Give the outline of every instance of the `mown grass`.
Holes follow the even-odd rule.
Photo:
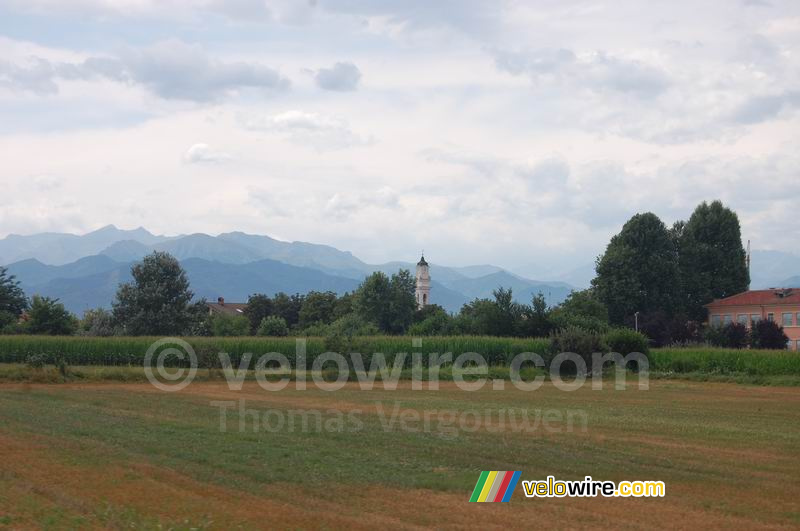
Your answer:
[[[354,385],[332,394],[321,390],[262,392],[251,382],[241,393],[224,391],[224,386],[204,382],[177,394],[159,393],[146,386],[0,386],[0,437],[8,457],[0,461],[0,494],[0,514],[11,528],[104,526],[112,521],[115,527],[158,523],[168,528],[189,527],[185,521],[218,528],[291,527],[338,528],[346,524],[335,517],[349,518],[352,527],[384,526],[491,527],[501,521],[511,528],[535,521],[543,525],[649,527],[721,528],[792,527],[800,523],[797,505],[800,437],[799,397],[794,389],[768,389],[660,380],[648,391],[583,388],[568,394],[546,384],[539,392],[503,391],[462,392],[451,386],[439,391],[361,391]],[[599,480],[645,479],[665,481],[668,490],[665,499],[530,500],[518,490],[508,507],[488,507],[465,502],[481,470],[522,470],[523,479],[578,479],[588,475]],[[389,428],[377,413],[378,404],[388,412],[396,405],[404,411],[513,411],[584,410],[588,419],[586,429],[522,432],[511,429],[445,432],[435,423],[432,430]],[[246,397],[246,407],[261,413],[321,410],[326,421],[336,416],[336,410],[360,412],[360,430],[254,430],[252,414],[229,408],[224,431],[221,427],[219,400],[236,401]]]

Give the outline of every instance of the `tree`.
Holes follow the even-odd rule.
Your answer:
[[[80,328],[79,332],[81,335],[94,336],[109,336],[114,335],[113,317],[110,312],[103,308],[97,308],[85,311],[80,323]]]
[[[257,335],[262,336],[278,336],[282,337],[288,335],[289,329],[286,320],[281,317],[273,315],[263,319],[257,331]]]
[[[408,335],[423,336],[444,335],[452,332],[453,326],[453,319],[441,306],[434,304],[430,304],[415,312],[414,316],[413,323],[408,330]]]
[[[550,312],[549,318],[554,328],[563,328],[574,326],[597,332],[602,332],[608,329],[609,325],[608,308],[598,298],[594,289],[588,289],[579,291],[572,291],[564,301]]]
[[[481,335],[495,335],[500,318],[500,312],[496,303],[489,299],[476,299],[471,302],[464,304],[459,314],[456,319],[456,327],[460,334]]]
[[[706,319],[706,310],[702,306],[716,299],[730,296],[747,290],[750,282],[746,261],[746,254],[742,244],[740,226],[738,216],[719,201],[715,201],[709,204],[704,202],[697,207],[689,220],[678,234],[679,263],[684,293],[686,310],[690,319],[701,321]]]
[[[132,267],[133,282],[119,286],[113,306],[113,314],[115,323],[123,327],[126,333],[132,335],[181,335],[190,331],[199,313],[194,305],[189,305],[193,295],[189,288],[189,282],[184,271],[177,260],[169,254],[161,252],[154,252]]]
[[[272,300],[273,306],[273,315],[283,318],[289,327],[296,326],[299,322],[299,315],[303,300],[302,296],[298,294],[290,296],[282,292],[276,294]]]
[[[60,303],[58,299],[34,295],[28,313],[28,317],[24,327],[26,331],[32,334],[65,335],[70,335],[74,334],[78,327],[78,319],[65,309],[64,305]]]
[[[22,313],[28,306],[28,302],[24,292],[19,285],[19,283],[13,275],[9,275],[6,268],[0,266],[0,328],[8,324],[14,323]]]
[[[786,349],[789,340],[782,327],[778,324],[772,321],[766,320],[760,320],[755,323],[751,332],[751,344],[753,348],[762,349]]]
[[[412,323],[416,306],[414,295],[415,287],[415,281],[408,270],[401,270],[390,278],[382,272],[376,272],[367,277],[354,294],[353,305],[356,313],[365,321],[374,323],[382,332],[395,334],[405,332]]]
[[[337,294],[331,291],[321,292],[315,291],[311,291],[304,297],[299,313],[299,321],[301,328],[305,328],[311,325],[320,323],[327,324],[331,323],[334,319],[334,315],[337,301]]]
[[[245,316],[249,319],[251,329],[251,333],[255,334],[264,318],[265,318],[273,314],[273,303],[271,298],[268,295],[256,293],[249,296],[247,306],[244,311]]]
[[[210,327],[212,335],[220,337],[239,336],[245,336],[250,334],[250,322],[247,317],[240,315],[221,315],[215,315],[210,318]]]
[[[621,232],[612,238],[604,254],[597,259],[596,269],[597,275],[591,284],[599,300],[608,307],[610,323],[621,324],[636,312],[662,311],[671,315],[677,310],[681,301],[681,288],[677,253],[667,228],[657,216],[651,213],[634,215],[623,227]]]
[[[390,315],[388,332],[393,333],[402,333],[406,331],[413,321],[413,317],[417,307],[415,296],[416,282],[409,270],[401,269],[397,273],[392,275],[390,282],[390,291],[391,295],[390,304]]]
[[[520,335],[527,337],[545,337],[549,335],[553,329],[554,325],[549,312],[546,300],[543,293],[540,292],[532,298],[531,306],[526,306],[522,307],[522,321],[520,331]]]

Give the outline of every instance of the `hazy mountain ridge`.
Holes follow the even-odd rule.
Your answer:
[[[181,261],[192,283],[196,296],[212,299],[222,296],[232,301],[243,301],[252,293],[261,292],[272,294],[278,291],[306,293],[311,290],[351,291],[367,275],[375,271],[391,274],[402,268],[414,271],[417,262],[398,261],[375,265],[365,263],[350,253],[330,246],[301,242],[285,242],[268,237],[237,232],[225,233],[215,237],[200,233],[171,237],[153,235],[144,229],[120,230],[111,225],[83,236],[50,233],[44,235],[10,236],[0,241],[0,257],[25,256],[9,265],[10,272],[16,275],[28,295],[36,293],[60,298],[70,310],[79,313],[90,307],[109,307],[119,283],[130,280],[130,265],[155,250],[168,252]],[[489,264],[460,267],[447,267],[431,263],[432,284],[431,303],[440,304],[449,311],[458,311],[463,304],[475,298],[488,297],[499,287],[512,287],[517,301],[527,303],[533,294],[543,291],[551,303],[561,302],[571,288],[564,283],[544,283],[526,279]],[[90,248],[94,253],[63,264],[58,262],[66,256],[72,256]]]

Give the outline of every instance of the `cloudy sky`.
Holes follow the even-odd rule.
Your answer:
[[[668,223],[687,217],[698,202],[720,198],[739,213],[745,237],[757,248],[797,252],[800,233],[800,4],[795,0],[744,0],[668,1],[296,0],[0,0],[0,236],[48,231],[85,232],[108,224],[169,234],[236,230],[335,245],[371,262],[415,258],[422,247],[434,262],[456,265],[490,262],[531,274],[590,263],[627,218],[639,211],[653,211]]]

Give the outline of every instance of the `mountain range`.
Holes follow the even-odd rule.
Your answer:
[[[330,246],[301,242],[285,242],[264,236],[233,232],[218,235],[194,234],[169,237],[154,235],[144,229],[122,230],[111,225],[81,236],[71,234],[47,233],[28,236],[11,235],[0,241],[0,264],[7,264],[10,273],[16,276],[28,295],[38,294],[59,298],[69,310],[79,314],[90,308],[109,307],[120,283],[130,281],[131,265],[153,251],[166,251],[181,261],[196,296],[214,300],[221,296],[230,301],[245,301],[251,293],[306,293],[312,290],[330,290],[341,294],[354,289],[370,272],[381,271],[390,274],[404,268],[414,272],[415,262],[391,262],[383,264],[367,264],[350,253]],[[432,263],[430,269],[432,280],[431,301],[452,312],[458,311],[463,304],[475,298],[492,297],[492,291],[499,287],[512,288],[516,300],[527,303],[540,291],[552,305],[562,301],[574,287],[564,282],[545,282],[528,279],[493,265],[478,265],[462,267],[447,267]]]

